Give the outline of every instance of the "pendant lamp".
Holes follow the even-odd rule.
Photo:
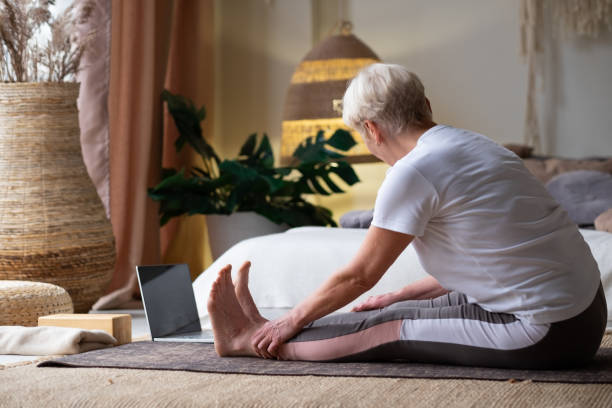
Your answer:
[[[307,53],[296,69],[292,77],[285,102],[282,126],[281,149],[281,162],[290,163],[292,154],[302,141],[323,129],[328,137],[338,128],[349,130],[357,143],[347,154],[346,160],[352,163],[371,162],[379,160],[370,154],[357,131],[348,128],[342,121],[342,99],[349,82],[362,68],[380,61],[379,57],[365,44],[351,33],[351,23],[343,22],[340,34],[330,35]]]

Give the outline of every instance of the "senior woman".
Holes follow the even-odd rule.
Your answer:
[[[517,156],[486,137],[473,132],[433,123],[430,104],[418,77],[399,65],[375,64],[363,69],[351,82],[345,94],[343,120],[360,132],[370,152],[391,166],[377,195],[373,221],[357,254],[348,265],[332,274],[317,290],[279,320],[267,321],[260,316],[248,290],[248,262],[241,267],[235,283],[231,278],[231,265],[222,269],[211,290],[208,307],[214,331],[216,350],[222,356],[244,355],[287,360],[334,361],[398,360],[500,367],[545,369],[582,365],[590,360],[600,345],[607,319],[607,309],[597,266],[577,227],[524,166]],[[329,315],[372,288],[406,247],[413,244],[423,267],[430,276],[387,294],[371,297],[349,313]]]

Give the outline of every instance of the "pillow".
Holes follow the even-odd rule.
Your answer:
[[[369,228],[373,218],[373,209],[371,210],[360,210],[350,211],[342,215],[340,219],[340,225],[344,228]]]
[[[608,232],[612,233],[612,207],[601,214],[596,218],[594,222],[595,226],[595,229],[602,231]]]
[[[525,158],[523,162],[530,172],[543,183],[546,183],[556,176],[571,171],[585,170],[598,171],[608,173],[612,173],[612,158],[607,159],[597,158],[577,160],[578,159],[566,159],[541,157]]]
[[[568,213],[570,219],[579,225],[593,225],[596,217],[597,217],[612,206],[612,175],[597,171],[592,171],[582,170],[564,173],[553,178],[546,185],[547,190],[561,205]]]

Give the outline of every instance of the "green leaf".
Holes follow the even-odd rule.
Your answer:
[[[153,188],[153,191],[159,191],[163,189],[173,185],[180,184],[185,180],[184,175],[184,168],[177,172],[171,173],[171,170],[166,169],[167,174],[157,186]]]
[[[166,102],[168,107],[169,112],[173,118],[179,134],[175,144],[177,151],[180,151],[186,142],[205,160],[214,160],[217,164],[220,160],[212,146],[208,144],[202,135],[202,129],[200,123],[205,117],[205,110],[203,106],[198,110],[192,101],[180,95],[173,94],[167,90],[162,91],[162,100]]]
[[[329,171],[338,175],[343,181],[349,185],[353,185],[361,180],[359,178],[350,164],[344,161],[338,161],[340,162],[333,163]]]
[[[240,151],[240,156],[243,157],[237,160],[237,161],[246,166],[256,168],[261,172],[266,172],[266,170],[273,170],[274,160],[273,152],[268,138],[266,134],[264,134],[258,146],[256,144],[256,133],[249,136],[247,141]]]
[[[325,182],[331,191],[335,193],[343,193],[344,191],[336,185],[333,181],[327,174],[323,174],[321,177]]]
[[[197,115],[197,116],[200,121],[200,122],[204,120],[206,116],[206,114],[205,107],[203,106],[198,110]]]
[[[298,162],[307,163],[324,161],[328,158],[324,150],[324,143],[316,143],[311,136],[300,143],[294,152],[292,156],[296,158],[300,161]]]
[[[315,177],[308,179],[308,182],[314,189],[317,193],[323,195],[327,196],[331,194],[321,186],[316,177]]]
[[[287,201],[283,200],[279,201],[273,201],[262,206],[255,211],[261,215],[266,217],[272,221],[280,224],[284,223],[292,227],[306,225],[337,226],[332,217],[332,213],[328,209],[309,203],[302,199],[297,198]]]
[[[233,180],[234,183],[251,182],[255,180],[258,176],[258,172],[254,169],[250,167],[245,166],[235,161],[228,160],[224,160],[219,166],[220,174],[230,174],[235,177]]]
[[[211,177],[209,173],[209,172],[206,171],[198,167],[195,167],[195,165],[192,169],[192,173],[194,177],[202,177],[209,178]]]
[[[256,143],[256,133],[252,133],[247,139],[241,148],[239,154],[241,156],[252,156],[255,149]]]
[[[258,163],[259,163],[265,168],[272,168],[274,164],[274,158],[272,149],[267,135],[264,134],[259,146],[254,156],[256,157]]]
[[[320,143],[325,143],[325,139],[324,132],[323,130],[319,130],[316,135],[315,138],[315,143],[319,144]]]
[[[327,144],[335,148],[343,151],[347,151],[357,144],[350,133],[348,131],[341,129],[337,129],[327,142]]]
[[[293,156],[302,163],[314,163],[343,158],[345,156],[327,148],[326,145],[342,150],[347,150],[356,144],[350,133],[339,128],[330,139],[325,139],[322,131],[318,132],[315,138],[311,137],[305,139],[294,151]]]
[[[293,170],[293,168],[285,167],[280,167],[275,169],[276,173],[282,176],[288,176]]]
[[[273,194],[277,192],[282,189],[285,185],[286,181],[280,178],[266,176],[263,177],[268,184],[270,188],[270,193]]]

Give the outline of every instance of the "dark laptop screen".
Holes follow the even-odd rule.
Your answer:
[[[151,333],[153,338],[176,334],[200,331],[201,329],[188,266],[184,264],[177,265],[164,265],[138,266],[137,268],[143,301]]]

